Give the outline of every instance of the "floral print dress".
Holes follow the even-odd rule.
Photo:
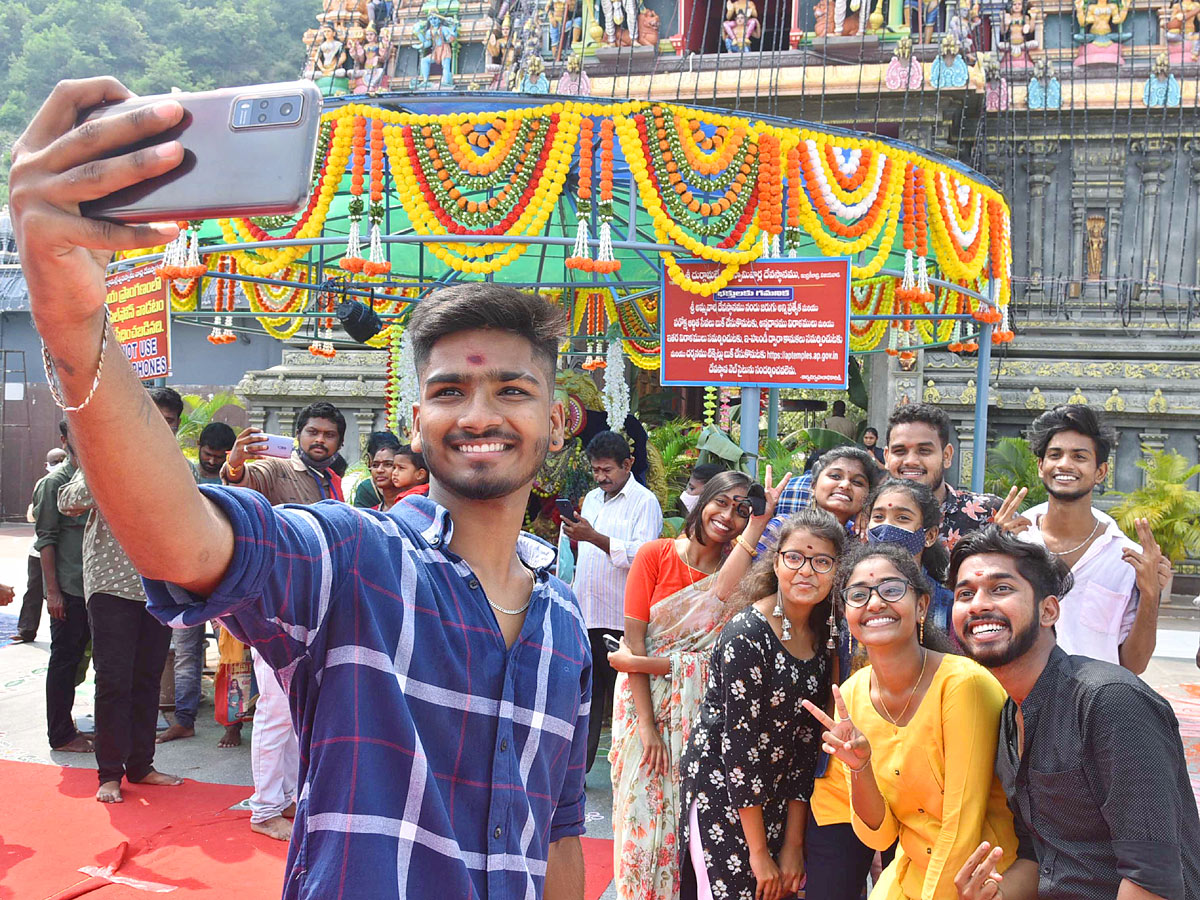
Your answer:
[[[754,899],[756,885],[738,809],[760,805],[771,854],[776,859],[782,847],[788,800],[809,801],[821,744],[819,723],[801,705],[805,698],[824,709],[830,693],[830,662],[823,649],[807,661],[794,657],[781,643],[763,613],[752,605],[733,618],[721,633],[710,664],[707,689],[699,720],[682,760],[681,854],[687,854],[689,810],[695,802],[703,854],[714,900]]]

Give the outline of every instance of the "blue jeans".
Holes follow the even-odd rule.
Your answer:
[[[206,626],[201,624],[181,629],[173,629],[172,647],[175,653],[174,665],[175,717],[178,724],[188,728],[194,728],[201,692],[201,683],[204,655]]]

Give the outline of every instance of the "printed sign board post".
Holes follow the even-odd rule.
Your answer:
[[[840,389],[848,387],[850,262],[848,258],[762,260],[742,269],[726,287],[707,298],[686,291],[664,277],[660,321],[662,385],[742,385],[742,410],[758,410],[761,388],[798,387]],[[750,457],[751,475],[755,474],[758,449],[758,416],[744,414],[741,423],[741,447]],[[685,275],[697,282],[713,281],[722,270],[715,264],[698,262],[679,264]]]
[[[170,319],[166,293],[166,283],[156,271],[156,264],[149,264],[108,276],[106,302],[116,338],[140,379],[145,380],[168,377],[171,373],[170,358]]]
[[[848,385],[850,261],[845,258],[762,260],[742,269],[727,286],[710,298],[696,295],[664,280],[661,309],[661,381],[663,385],[742,385],[772,387],[845,389]],[[682,263],[684,274],[700,283],[716,277],[722,269],[710,263]]]

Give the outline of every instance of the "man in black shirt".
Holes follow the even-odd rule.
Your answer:
[[[997,870],[1001,851],[984,842],[955,879],[960,897],[970,900],[1037,898],[1044,900],[1129,900],[1158,897],[1185,900],[1200,899],[1200,819],[1189,779],[1177,720],[1169,704],[1136,676],[1114,664],[1064,653],[1056,644],[1054,626],[1059,614],[1059,598],[1071,588],[1069,570],[1041,546],[1020,541],[992,527],[965,537],[953,551],[948,581],[955,591],[954,626],[965,651],[994,674],[1011,697],[1003,707],[996,768],[1011,808],[1019,844],[1017,861],[1001,875]]]

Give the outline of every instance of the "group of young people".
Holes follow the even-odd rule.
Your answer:
[[[949,419],[940,408],[921,404],[897,407],[886,425],[883,468],[860,447],[839,447],[821,456],[808,477],[755,486],[743,473],[703,471],[681,536],[644,544],[630,570],[625,596],[626,636],[608,663],[626,675],[616,686],[611,751],[617,892],[619,897],[776,899],[803,893],[808,900],[857,900],[880,853],[872,898],[953,898],[975,879],[966,896],[1116,897],[1123,879],[1161,896],[1196,897],[1200,837],[1177,726],[1167,704],[1134,677],[1150,659],[1158,604],[1171,576],[1145,521],[1137,524],[1142,546],[1126,539],[1108,516],[1090,506],[1093,489],[1104,480],[1113,437],[1091,408],[1065,405],[1043,414],[1029,428],[1050,501],[1019,514],[1022,489],[1000,498],[957,490],[944,482],[952,456]],[[1039,730],[1048,759],[1024,760],[1015,732],[1009,735],[1017,762],[1005,777],[1003,727],[1032,714],[1025,701],[1044,680],[1079,677],[1075,689],[1047,683],[1045,692],[1065,690],[1081,704]],[[1118,710],[1151,732],[1160,772],[1118,785],[1134,762],[1103,742],[1113,737],[1101,716]],[[1107,837],[1107,850],[1068,848],[1042,833],[1059,829]],[[1036,795],[1036,807],[1022,806],[1017,772],[1069,804]],[[1156,835],[1135,816],[1158,803],[1169,824]],[[1049,852],[1059,857],[1032,869],[1015,861],[1041,859]],[[1078,749],[1074,758],[1053,749],[1060,741]],[[757,515],[750,498],[756,488],[765,501]],[[1101,822],[1081,827],[1091,811]],[[1192,846],[1167,850],[1176,838]]]
[[[697,495],[680,538],[647,541],[630,563],[625,642],[610,659],[621,670],[612,751],[619,896],[674,897],[686,877],[702,897],[858,896],[873,851],[896,848],[875,889],[881,897],[1197,898],[1200,887],[1200,827],[1172,709],[1129,671],[1145,665],[1165,570],[1146,529],[1141,547],[1118,542],[1103,520],[1079,513],[1106,460],[1076,409],[1057,410],[1040,458],[1052,501],[1044,513],[954,490],[941,478],[954,451],[947,428],[897,410],[885,436],[888,482],[865,451],[835,451],[812,472],[811,502],[786,509],[804,479],[756,485],[743,473],[716,473]],[[129,96],[112,78],[60,83],[14,146],[10,188],[13,227],[55,391],[96,504],[145,581],[150,613],[177,629],[215,618],[258,652],[283,691],[299,742],[299,769],[284,898],[583,897],[584,790],[593,660],[587,626],[570,589],[552,573],[555,548],[520,531],[533,481],[548,452],[564,447],[565,410],[553,392],[563,313],[547,300],[490,282],[461,284],[422,297],[407,320],[420,390],[411,442],[426,464],[430,488],[381,512],[334,502],[275,506],[257,490],[196,483],[169,430],[114,341],[105,314],[105,265],[112,251],[164,244],[177,226],[103,224],[80,215],[79,203],[169,172],[184,159],[180,143],[160,137],[184,115],[172,99],[74,129],[82,111]],[[1072,600],[1070,566],[1087,586],[1105,585],[1114,551],[1135,576],[1109,584],[1110,616]],[[1113,651],[1120,664],[1062,652],[1054,634],[1085,607],[1078,633]],[[953,545],[944,583],[953,595],[944,635],[964,656],[932,648],[942,544]],[[1106,565],[1083,573],[1094,552]]]

